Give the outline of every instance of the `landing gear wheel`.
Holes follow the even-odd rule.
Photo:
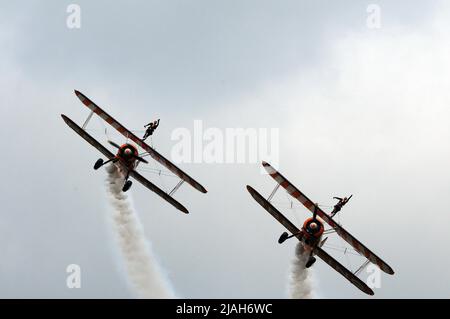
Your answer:
[[[310,268],[316,261],[316,258],[311,256],[308,260],[305,266],[306,268]]]
[[[131,187],[132,185],[132,181],[128,180],[127,180],[124,185],[122,189],[123,192],[127,192]]]
[[[98,159],[95,164],[94,167],[95,170],[97,170],[102,166],[104,162],[103,159]]]
[[[283,232],[279,238],[278,243],[281,244],[288,239],[289,236],[287,232]]]

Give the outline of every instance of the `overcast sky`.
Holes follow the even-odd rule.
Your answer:
[[[77,136],[59,118],[62,112],[80,124],[89,113],[72,92],[76,88],[104,107],[130,129],[140,130],[148,121],[161,117],[161,124],[153,140],[156,148],[168,157],[175,142],[170,139],[174,129],[182,127],[193,130],[194,120],[202,120],[205,128],[280,128],[279,165],[281,172],[316,202],[332,206],[332,196],[355,194],[340,217],[346,228],[395,268],[395,276],[382,275],[382,287],[375,290],[376,297],[449,297],[450,259],[448,252],[450,213],[446,200],[449,194],[450,82],[450,6],[444,1],[186,1],[75,1],[81,8],[81,29],[69,29],[66,25],[68,1],[0,1],[0,111],[3,142],[0,227],[0,297],[125,298],[134,296],[128,287],[110,225],[110,211],[104,186],[106,172],[91,170],[100,154]],[[185,185],[175,196],[192,213],[185,216],[136,183],[131,192],[146,234],[179,297],[286,298],[290,263],[294,253],[294,240],[280,247],[276,241],[283,228],[250,197],[245,188],[248,183],[265,195],[275,186],[271,178],[260,173],[260,164],[182,164],[183,168],[210,191],[204,195]],[[314,267],[317,295],[326,298],[361,298],[366,297],[320,260]],[[82,266],[82,289],[66,288],[66,266],[73,263]],[[284,213],[298,224],[310,215],[305,209],[290,210],[287,198],[280,190],[277,199]],[[381,9],[381,27],[374,29],[367,27],[367,6],[375,2]],[[172,179],[161,180],[151,173],[148,177],[166,189],[177,183]]]

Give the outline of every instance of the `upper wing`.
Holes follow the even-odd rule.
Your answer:
[[[183,212],[187,214],[189,212],[186,208],[173,198],[146,179],[141,175],[135,171],[130,171],[130,175],[149,189],[157,194],[176,208]],[[115,158],[114,154],[107,149],[97,141],[90,135],[69,118],[65,115],[61,115],[66,124],[74,130],[78,134],[90,144],[100,151],[100,152],[109,159]]]
[[[373,263],[377,265],[385,272],[389,274],[395,274],[392,268],[348,232],[344,228],[338,224],[327,214],[317,206],[317,214],[335,230],[337,234],[341,237],[357,251],[368,259]],[[271,177],[284,188],[285,188],[288,193],[299,201],[309,210],[314,213],[316,205],[281,174],[276,170],[267,162],[263,162],[262,164]]]
[[[139,182],[152,191],[160,196],[176,208],[186,214],[188,214],[189,213],[187,209],[181,204],[172,197],[165,192],[149,181],[144,177],[137,172],[135,171],[130,171],[130,176],[132,177]]]
[[[370,295],[374,295],[373,290],[368,287],[364,282],[351,272],[336,260],[319,247],[314,248],[314,254],[321,258],[324,261],[342,275],[354,285],[358,288],[365,293]]]
[[[191,185],[196,189],[203,193],[207,192],[205,188],[191,177],[168,160],[148,145],[126,128],[107,113],[88,98],[80,92],[75,90],[75,93],[82,103],[98,115],[109,124],[119,132],[127,138],[131,139],[133,141],[149,153],[149,155],[176,175]]]
[[[277,220],[284,226],[293,234],[297,234],[300,232],[298,228],[291,222],[280,212],[256,191],[251,186],[247,185],[247,189],[253,198],[266,210]],[[300,239],[301,239],[300,235],[295,236]]]

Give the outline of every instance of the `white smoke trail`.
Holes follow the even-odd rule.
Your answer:
[[[111,203],[114,209],[113,217],[115,230],[117,234],[119,244],[127,271],[130,284],[134,287],[139,297],[156,299],[161,298],[174,298],[174,294],[168,282],[164,276],[152,252],[149,244],[145,238],[142,226],[129,198],[122,190],[124,180],[115,165],[111,165],[107,167],[108,176],[106,181]]]
[[[306,268],[305,265],[309,257],[309,253],[305,251],[303,245],[300,241],[296,246],[295,253],[295,257],[293,261],[291,272],[290,281],[290,299],[309,299],[314,298],[313,274],[312,274],[311,270]]]

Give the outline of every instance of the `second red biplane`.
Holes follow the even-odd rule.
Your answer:
[[[318,205],[314,203],[292,184],[280,173],[276,170],[267,162],[263,162],[262,165],[268,173],[277,183],[276,187],[270,195],[267,200],[254,189],[247,185],[247,189],[253,198],[291,233],[290,236],[286,231],[281,235],[278,241],[280,244],[289,238],[295,237],[303,244],[305,251],[309,253],[309,257],[305,267],[308,268],[314,264],[317,256],[342,275],[354,285],[366,294],[373,295],[373,290],[356,275],[370,262],[376,265],[383,271],[388,274],[394,274],[393,269],[380,258],[344,229],[343,227],[333,220],[333,216],[350,200],[351,196],[348,198],[340,198],[334,197],[340,201],[329,215],[322,210]],[[325,232],[324,223],[326,223],[332,228],[327,233],[335,232],[345,241],[352,246],[354,250],[367,259],[367,260],[358,270],[353,273],[336,260],[326,252],[322,248],[327,238],[323,239],[322,236]],[[303,224],[300,230],[280,212],[270,202],[280,185],[285,188],[288,194],[295,198],[313,214],[312,218],[308,218]]]

